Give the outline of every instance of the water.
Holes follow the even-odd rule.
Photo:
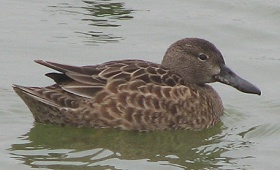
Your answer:
[[[71,1],[53,0],[40,2],[34,1],[2,0],[1,5],[0,50],[1,56],[0,85],[0,128],[0,159],[1,169],[28,169],[32,168],[45,169],[275,169],[279,168],[280,147],[279,143],[280,135],[280,55],[279,41],[280,37],[280,6],[277,0],[257,1],[169,1],[165,0],[145,1]],[[42,75],[50,70],[34,63],[33,59],[41,59],[76,65],[96,64],[111,60],[131,58],[148,60],[159,63],[168,46],[175,41],[185,37],[198,37],[206,39],[214,43],[223,53],[228,66],[241,76],[257,85],[262,91],[262,96],[244,94],[228,86],[217,84],[212,84],[222,97],[226,110],[221,123],[213,128],[201,132],[179,131],[170,131],[146,133],[127,132],[118,130],[82,129],[39,124],[33,123],[32,115],[24,104],[11,88],[12,83],[35,86],[45,86],[53,82]]]

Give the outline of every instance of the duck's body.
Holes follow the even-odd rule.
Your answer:
[[[231,82],[232,77],[228,78],[228,75],[234,73],[229,70],[224,71],[225,68],[223,59],[219,51],[210,43],[201,39],[184,39],[172,45],[165,54],[162,64],[157,64],[140,60],[125,60],[108,62],[100,65],[79,67],[59,64],[40,60],[36,60],[36,62],[51,68],[61,73],[48,73],[47,76],[53,78],[56,84],[46,87],[25,87],[14,85],[14,89],[29,107],[36,121],[39,122],[63,125],[71,125],[79,127],[88,127],[119,128],[125,130],[145,131],[169,129],[185,129],[200,130],[213,126],[220,118],[223,113],[223,106],[220,98],[213,88],[205,83],[217,81],[232,85],[243,92],[260,94],[259,90],[251,84],[237,76],[239,83],[242,87]],[[207,59],[214,63],[209,67],[203,68]],[[197,52],[199,58],[195,57]],[[204,74],[205,69],[209,71]],[[189,68],[197,66],[199,68]],[[200,47],[198,43],[202,43]],[[201,54],[206,55],[201,57]]]

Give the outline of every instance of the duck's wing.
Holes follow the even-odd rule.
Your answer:
[[[38,63],[53,69],[61,73],[47,73],[46,75],[54,80],[63,89],[71,93],[81,96],[89,98],[93,97],[97,92],[105,88],[111,87],[114,82],[120,83],[124,83],[129,81],[140,80],[144,81],[146,83],[151,83],[159,85],[168,86],[174,86],[177,84],[185,84],[182,78],[168,69],[158,64],[140,60],[124,60],[107,62],[99,65],[85,66],[75,66],[60,64],[52,62],[40,60],[34,60]]]

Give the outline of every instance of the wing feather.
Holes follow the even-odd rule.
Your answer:
[[[107,62],[99,65],[76,66],[65,65],[41,60],[35,60],[35,62],[53,69],[62,73],[51,73],[45,74],[54,80],[60,87],[66,91],[74,94],[80,96],[90,98],[94,96],[98,92],[103,89],[108,88],[110,83],[120,79],[124,83],[135,80],[141,80],[147,83],[152,83],[158,85],[166,86],[183,85],[184,83],[183,79],[178,75],[172,72],[166,68],[158,64],[140,60],[124,60]]]

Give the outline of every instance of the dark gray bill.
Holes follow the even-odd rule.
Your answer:
[[[261,95],[261,91],[255,86],[249,82],[243,79],[237,75],[226,66],[224,65],[222,65],[220,73],[218,75],[214,76],[215,80],[217,81],[231,86],[234,87],[240,91],[245,92],[243,93],[248,93]]]

